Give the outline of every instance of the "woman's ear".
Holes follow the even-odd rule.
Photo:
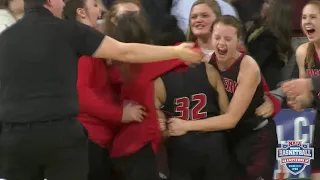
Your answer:
[[[86,17],[86,15],[83,8],[77,8],[76,13],[77,13],[77,17],[78,15],[81,19],[85,19]]]

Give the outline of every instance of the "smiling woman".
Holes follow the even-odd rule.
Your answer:
[[[305,63],[308,68],[312,68],[312,67],[315,63],[314,59],[316,52],[319,48],[319,44],[320,40],[319,35],[318,36],[316,32],[320,30],[319,20],[320,2],[318,1],[310,1],[304,8],[302,14],[301,26],[304,33],[307,37],[310,43],[308,43],[307,52],[306,56]]]
[[[302,29],[304,33],[307,37],[310,42],[303,44],[297,48],[296,53],[296,59],[299,69],[299,78],[306,78],[314,76],[320,76],[319,72],[320,70],[320,63],[319,59],[320,47],[320,37],[319,33],[320,29],[320,1],[309,1],[304,7],[302,12],[301,25]],[[312,179],[320,179],[320,160],[319,156],[320,152],[320,137],[319,139],[320,131],[320,124],[319,117],[317,117],[314,134],[313,144],[315,152],[314,151],[315,157],[311,167],[312,169]],[[304,97],[303,99],[309,102],[308,98],[313,99],[313,97],[317,97],[317,93],[310,93],[299,96],[300,97]],[[296,105],[295,99],[299,99],[297,98],[287,97],[287,102],[293,109]],[[308,87],[307,85],[303,87]],[[315,98],[317,103],[317,98]],[[291,95],[287,93],[287,95]],[[319,108],[318,113],[319,115]]]

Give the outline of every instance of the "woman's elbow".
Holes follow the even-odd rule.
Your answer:
[[[232,122],[228,124],[227,129],[232,129],[236,127],[237,123]]]
[[[240,118],[239,117],[235,115],[229,114],[228,117],[227,129],[232,129],[236,127],[238,123]]]
[[[136,58],[134,54],[132,49],[133,47],[128,43],[117,42],[113,48],[113,52],[109,52],[112,53],[112,58],[110,59],[115,59],[119,61],[131,63],[132,61],[133,63]]]

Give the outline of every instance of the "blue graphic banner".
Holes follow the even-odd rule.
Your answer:
[[[303,144],[308,142],[311,146],[312,141],[313,141],[314,123],[316,115],[316,111],[313,109],[306,109],[302,112],[296,112],[289,109],[283,109],[275,118],[277,126],[277,130],[278,140],[279,144],[285,144],[289,141],[301,141]],[[299,174],[295,175],[290,174],[286,167],[281,165],[277,164],[275,168],[274,175],[274,179],[298,178],[310,178],[310,166],[307,166],[304,171]]]

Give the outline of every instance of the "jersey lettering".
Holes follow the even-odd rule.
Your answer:
[[[177,98],[175,100],[175,112],[180,114],[176,117],[186,120],[193,119],[199,119],[206,118],[207,116],[207,112],[201,112],[207,104],[207,98],[206,94],[202,93],[198,93],[200,94],[195,94],[191,96],[191,99],[187,97],[183,97]],[[195,104],[190,110],[190,106],[191,102],[195,102]]]
[[[308,77],[320,76],[320,70],[318,69],[306,69],[306,73]]]
[[[224,77],[222,77],[223,83],[226,91],[232,93],[234,93],[236,90],[237,86],[237,82],[231,79]]]

